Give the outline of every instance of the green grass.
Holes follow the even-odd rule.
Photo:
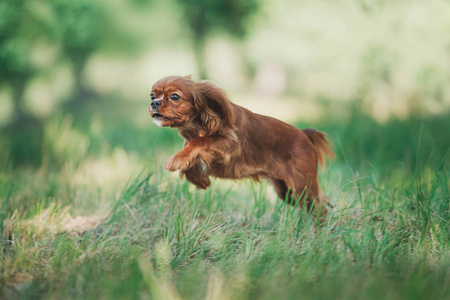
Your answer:
[[[1,232],[0,271],[0,299],[25,299],[265,299],[450,299],[450,196],[449,185],[450,113],[432,117],[416,117],[379,124],[369,117],[355,112],[344,120],[331,117],[322,123],[297,125],[301,127],[313,126],[328,133],[338,156],[320,175],[322,185],[336,207],[322,227],[306,212],[286,205],[277,198],[268,183],[215,181],[207,191],[199,191],[177,176],[162,170],[161,164],[183,144],[174,130],[157,128],[131,110],[126,117],[119,106],[118,111],[90,110],[86,112],[51,118],[42,127],[39,143],[25,139],[31,132],[3,132],[0,150],[0,228]],[[89,217],[97,221],[89,227]],[[86,225],[86,229],[77,229],[79,225]]]

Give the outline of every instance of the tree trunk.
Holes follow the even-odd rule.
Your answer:
[[[83,101],[87,100],[86,98],[88,95],[87,91],[84,86],[83,81],[83,75],[87,61],[87,55],[77,53],[77,55],[72,56],[71,60],[72,60],[73,69],[74,87],[74,100],[79,101]]]
[[[93,51],[84,49],[66,49],[67,55],[72,65],[73,85],[73,92],[71,102],[79,103],[91,101],[92,99],[96,97],[96,94],[90,90],[85,86],[83,78],[89,56],[91,55]]]
[[[23,106],[25,89],[28,78],[23,78],[11,84],[12,90],[13,110],[13,122],[19,122],[24,119],[26,118],[26,113],[24,112],[24,108]]]
[[[208,74],[206,56],[206,40],[205,36],[200,35],[196,35],[194,39],[194,47],[196,63],[198,70],[198,74],[201,80],[208,79]]]

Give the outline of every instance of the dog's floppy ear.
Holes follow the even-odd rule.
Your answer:
[[[194,105],[199,113],[200,121],[206,130],[208,135],[221,134],[225,134],[227,129],[235,129],[234,120],[234,111],[232,103],[228,99],[225,91],[219,88],[209,81],[204,80],[199,82],[194,85],[193,95]]]

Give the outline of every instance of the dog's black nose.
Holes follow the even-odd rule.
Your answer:
[[[155,100],[157,101],[152,101],[151,104],[151,108],[154,110],[158,109],[161,105],[163,103],[159,100]]]

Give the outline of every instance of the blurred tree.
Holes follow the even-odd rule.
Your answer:
[[[31,79],[43,69],[33,60],[36,49],[36,45],[49,40],[52,34],[51,19],[51,13],[48,13],[46,0],[1,0],[0,5],[0,87],[6,89],[10,92],[13,103],[13,115],[10,123],[1,130],[1,139],[11,162],[15,164],[30,162],[37,166],[40,162],[42,155],[41,151],[42,125],[39,119],[31,113],[26,111],[24,104],[24,93]]]
[[[25,112],[23,103],[24,99],[24,93],[27,85],[31,78],[37,73],[37,69],[32,60],[32,56],[35,42],[43,36],[48,34],[51,30],[48,24],[45,13],[42,13],[44,5],[42,1],[21,0],[2,0],[0,3],[0,86],[10,88],[13,102],[13,123],[17,123],[31,117]]]
[[[83,84],[83,75],[89,57],[100,47],[102,40],[105,22],[105,15],[100,3],[101,2],[88,0],[75,0],[71,1],[65,0],[52,0],[52,5],[55,15],[55,26],[58,32],[62,46],[63,54],[71,62],[74,83],[73,100],[86,100],[94,94]]]
[[[90,100],[94,99],[96,95],[85,83],[83,79],[85,70],[89,59],[96,52],[105,50],[131,54],[141,50],[143,43],[140,35],[144,27],[140,25],[141,31],[140,31],[123,23],[130,21],[123,17],[128,14],[133,15],[133,10],[146,10],[150,8],[151,0],[115,1],[115,3],[99,0],[94,1],[90,0],[51,0],[52,8],[55,15],[55,21],[63,54],[70,62],[72,66],[72,72],[74,83],[74,87],[72,99],[78,102]]]
[[[199,74],[202,79],[207,78],[207,68],[205,60],[205,48],[208,35],[214,30],[222,30],[241,40],[244,38],[247,32],[247,18],[259,8],[259,0],[225,0],[221,1],[207,0],[177,0],[184,10],[184,16],[193,33],[194,49],[199,70]]]

